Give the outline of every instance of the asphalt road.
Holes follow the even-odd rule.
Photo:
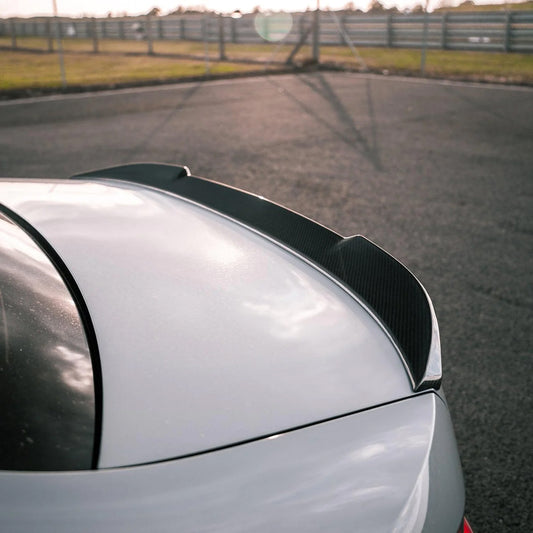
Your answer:
[[[467,511],[476,532],[533,532],[533,400],[532,373],[533,289],[533,89],[436,82],[346,74],[308,74],[131,90],[109,95],[61,97],[0,104],[0,176],[65,177],[83,170],[134,161],[154,161],[188,164],[194,173],[249,190],[310,216],[345,235],[362,233],[403,261],[422,280],[433,299],[441,327],[446,391],[455,425],[466,478]]]

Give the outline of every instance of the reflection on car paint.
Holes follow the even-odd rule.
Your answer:
[[[94,391],[92,367],[88,345],[80,318],[70,293],[50,260],[32,239],[12,221],[0,213],[0,404],[11,406],[4,410],[0,419],[0,468],[19,470],[63,470],[86,469],[91,467],[94,438]]]

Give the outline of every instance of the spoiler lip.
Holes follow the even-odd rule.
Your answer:
[[[192,176],[188,167],[154,163],[133,163],[76,174],[70,179],[109,179],[137,184],[168,192],[217,212],[277,242],[313,264],[337,282],[366,307],[385,330],[400,354],[414,391],[441,388],[442,372],[439,328],[432,302],[424,287],[404,265],[374,243],[360,235],[345,238],[315,221],[257,195],[220,183],[203,178]]]

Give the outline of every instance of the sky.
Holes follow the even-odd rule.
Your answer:
[[[316,0],[56,0],[59,14],[63,16],[105,16],[109,11],[116,15],[126,14],[131,15],[145,14],[153,7],[160,7],[163,15],[175,9],[180,5],[186,7],[203,5],[212,10],[228,12],[238,9],[244,12],[251,12],[256,5],[260,5],[262,9],[293,11],[304,10],[308,7],[316,8]],[[15,16],[26,17],[40,15],[51,15],[53,11],[53,0],[0,0],[0,19]],[[387,7],[395,6],[402,10],[422,2],[420,0],[381,0],[381,3]],[[339,9],[346,5],[349,0],[320,0],[321,7],[328,7],[334,9]],[[356,8],[366,10],[371,0],[352,0]],[[495,3],[497,0],[476,0],[477,4]],[[430,6],[436,7],[440,4],[441,0],[430,0]],[[449,4],[455,5],[463,0],[447,0]]]

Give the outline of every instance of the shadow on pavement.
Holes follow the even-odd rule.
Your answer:
[[[370,140],[358,129],[349,111],[335,92],[323,74],[319,72],[310,77],[299,75],[297,79],[323,98],[336,115],[344,131],[340,131],[333,125],[323,118],[311,107],[286,88],[281,86],[275,79],[269,78],[270,83],[283,90],[284,94],[298,105],[307,114],[324,126],[343,142],[352,148],[359,148],[364,157],[368,159],[377,171],[383,170],[377,139],[377,131],[371,87],[371,80],[366,79],[366,86],[368,113],[371,121]]]

